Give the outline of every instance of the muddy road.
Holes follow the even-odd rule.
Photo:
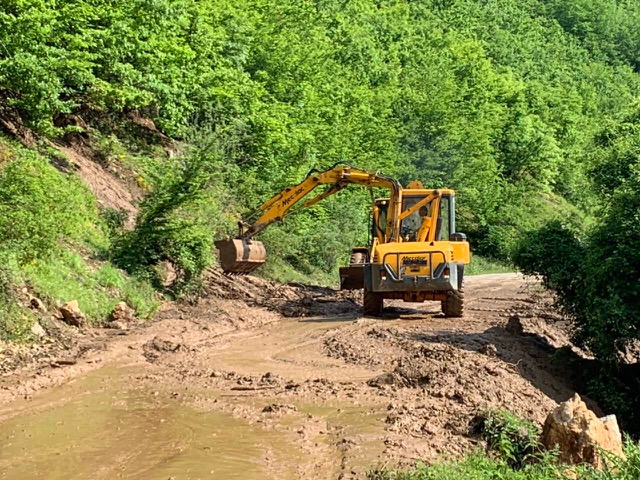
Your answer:
[[[204,299],[191,306],[166,306],[155,323],[104,337],[91,333],[99,347],[86,348],[69,362],[48,360],[4,375],[0,380],[0,479],[300,479],[363,478],[370,467],[387,464],[398,465],[462,454],[478,444],[467,432],[474,415],[487,407],[505,408],[540,422],[557,403],[571,396],[571,373],[551,361],[556,348],[569,343],[562,320],[551,313],[550,303],[536,283],[515,274],[469,277],[465,319],[443,319],[437,303],[413,304],[393,303],[383,319],[361,318],[355,299],[329,289],[275,285],[255,278],[223,279],[212,282]]]

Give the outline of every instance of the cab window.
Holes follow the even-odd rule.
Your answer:
[[[401,236],[406,239],[411,239],[415,237],[421,225],[424,218],[430,216],[431,205],[430,203],[417,210],[403,220],[401,226]],[[407,197],[403,199],[403,204],[402,208],[404,212],[409,209],[425,197]]]
[[[442,196],[440,203],[440,213],[438,219],[438,229],[436,239],[438,241],[448,241],[450,237],[451,231],[451,227],[450,222],[451,216],[450,212],[451,206],[451,202],[450,197],[446,196]]]

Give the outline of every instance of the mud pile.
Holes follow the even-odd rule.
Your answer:
[[[339,315],[358,312],[360,308],[360,294],[353,292],[344,292],[329,288],[294,283],[282,284],[247,275],[225,275],[220,268],[212,268],[207,271],[205,282],[204,298],[213,298],[229,300],[239,300],[252,307],[260,307],[275,311],[286,317],[305,317],[323,315]]]

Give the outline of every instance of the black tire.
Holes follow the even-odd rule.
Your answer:
[[[458,266],[458,290],[451,292],[447,299],[441,302],[442,311],[445,317],[452,317],[456,318],[463,317],[464,313],[464,282],[463,278],[464,274],[464,266]]]
[[[363,312],[365,316],[381,316],[383,311],[384,298],[382,294],[378,292],[372,292],[365,289],[364,294],[363,308]]]
[[[366,263],[366,254],[363,252],[353,252],[351,255],[349,265],[355,265],[362,264]]]

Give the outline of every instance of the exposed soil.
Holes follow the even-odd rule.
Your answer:
[[[462,319],[443,318],[437,303],[415,304],[391,303],[383,319],[361,318],[358,295],[302,285],[279,285],[253,277],[226,277],[212,270],[204,297],[193,305],[166,305],[153,324],[124,331],[85,330],[63,356],[60,351],[40,357],[37,363],[3,374],[0,383],[0,478],[131,478],[362,478],[368,468],[382,464],[405,464],[465,453],[480,444],[468,431],[474,415],[488,408],[504,408],[541,423],[556,403],[573,396],[572,371],[553,359],[557,348],[570,344],[565,321],[551,312],[550,302],[536,282],[515,274],[477,276],[468,278],[466,314]],[[105,431],[116,428],[107,441],[86,418],[111,418]],[[38,428],[57,435],[49,442],[29,437]],[[81,465],[90,460],[95,467],[89,477]],[[70,410],[85,411],[86,415],[71,415]],[[39,448],[35,460],[29,449]],[[55,358],[69,360],[54,365]],[[51,470],[61,462],[67,467]]]

